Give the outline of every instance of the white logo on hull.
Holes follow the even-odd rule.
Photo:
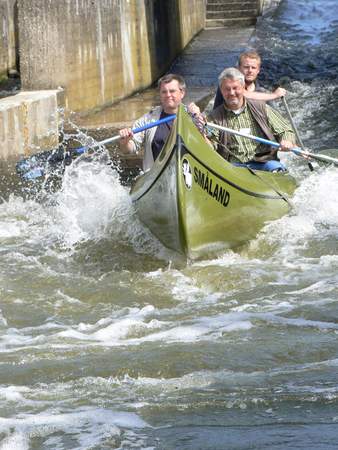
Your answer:
[[[192,180],[193,180],[192,176],[192,172],[188,160],[184,159],[183,158],[182,165],[182,170],[185,184],[188,189],[191,189],[192,185]]]

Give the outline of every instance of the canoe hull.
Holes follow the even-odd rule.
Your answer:
[[[131,191],[131,195],[140,219],[165,246],[193,258],[229,248],[234,248],[255,237],[267,221],[278,219],[289,211],[290,207],[288,196],[292,194],[296,183],[288,174],[274,174],[235,167],[210,148],[184,111],[180,110],[167,143],[151,170],[138,178]]]

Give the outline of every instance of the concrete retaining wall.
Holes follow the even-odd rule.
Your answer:
[[[275,8],[280,4],[282,0],[258,0],[259,4],[260,15],[263,15],[267,13]]]
[[[204,25],[205,17],[205,0],[94,0],[23,0],[18,0],[20,40],[20,64],[22,88],[26,90],[54,89],[60,86],[64,88],[66,107],[77,112],[89,111],[112,103],[148,86],[163,73],[167,70],[175,57]]]
[[[1,25],[0,58],[0,76],[6,77],[9,70],[16,67],[18,34],[20,43],[20,66],[22,93],[0,100],[0,159],[9,159],[54,147],[58,139],[58,107],[64,106],[70,110],[82,113],[102,108],[150,85],[169,68],[172,61],[198,31],[204,27],[205,15],[205,0],[8,0],[0,0]],[[58,87],[63,87],[62,104],[58,93]]]
[[[58,97],[61,91],[55,90],[49,91],[23,92],[0,100],[0,159],[17,159],[18,156],[25,156],[39,151],[56,147],[58,142]]]
[[[17,31],[16,26],[17,22],[16,19],[17,15],[16,0],[0,0],[0,76],[0,81],[7,78],[8,73],[11,69],[16,70],[17,50]]]

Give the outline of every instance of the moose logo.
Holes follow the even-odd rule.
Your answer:
[[[187,159],[183,159],[182,164],[182,169],[184,180],[186,187],[190,190],[192,186],[192,172],[190,166],[190,165]]]

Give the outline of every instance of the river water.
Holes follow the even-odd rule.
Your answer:
[[[338,169],[318,166],[312,173],[303,162],[291,157],[286,163],[299,181],[292,212],[278,221],[266,225],[257,238],[239,251],[229,251],[212,259],[185,263],[162,247],[137,220],[128,195],[128,188],[120,184],[118,174],[99,158],[93,162],[80,161],[67,169],[60,191],[27,197],[16,191],[0,204],[1,269],[0,274],[0,449],[161,449],[165,450],[228,449],[336,449],[338,438]],[[289,104],[306,145],[314,149],[337,148],[338,36],[338,13],[335,0],[290,0],[284,2],[273,14],[260,20],[251,44],[262,52],[264,63],[262,81],[267,83],[282,78],[289,91]],[[221,59],[214,62],[218,69],[223,64]]]

